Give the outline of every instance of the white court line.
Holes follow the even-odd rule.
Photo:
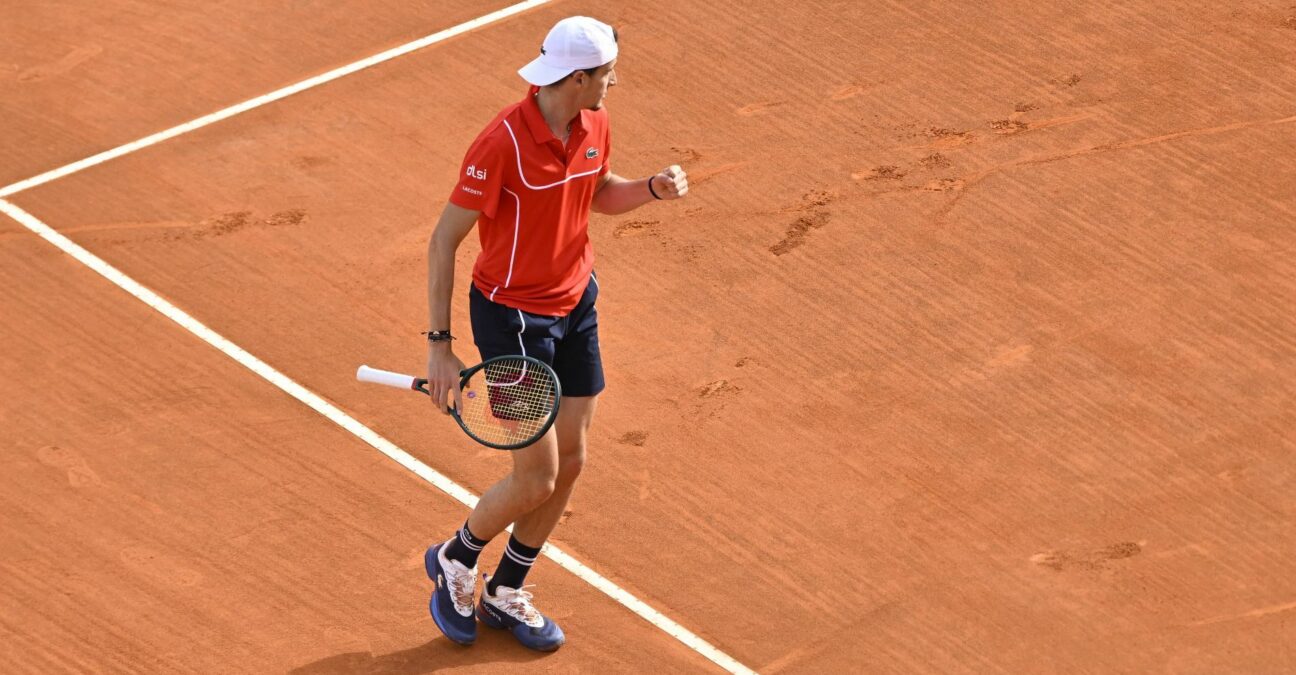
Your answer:
[[[239,363],[471,509],[477,505],[478,497],[452,480],[428,466],[374,431],[205,325],[27,212],[6,200],[0,199],[0,210],[31,231]],[[546,543],[542,551],[546,557],[698,653],[729,672],[746,674],[755,672],[555,546]]]
[[[291,85],[141,139],[10,185],[0,189],[0,199],[139,150],[253,109],[398,57],[547,3],[553,0],[527,0],[483,16]]]

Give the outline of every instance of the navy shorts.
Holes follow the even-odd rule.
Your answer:
[[[591,279],[578,304],[568,316],[554,317],[529,313],[491,301],[472,283],[470,291],[470,315],[474,340],[483,361],[502,355],[524,355],[538,359],[550,365],[558,376],[563,396],[587,397],[596,395],[604,389],[605,383],[599,346],[596,301],[598,294],[598,281],[592,273]]]

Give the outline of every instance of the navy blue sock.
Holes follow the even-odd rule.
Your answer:
[[[536,560],[541,549],[540,547],[530,547],[518,541],[516,536],[511,536],[497,569],[487,585],[487,590],[491,595],[495,594],[499,586],[503,586],[516,589],[522,586],[527,574]]]
[[[483,548],[490,540],[477,539],[470,530],[467,521],[446,547],[445,554],[448,559],[458,561],[470,569],[476,566],[478,558]]]

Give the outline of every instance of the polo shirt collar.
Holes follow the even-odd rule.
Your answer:
[[[536,143],[541,144],[551,141],[562,144],[549,128],[539,107],[537,97],[540,87],[532,85],[522,103],[521,108],[522,117]],[[572,121],[572,137],[574,138],[581,132],[585,131],[584,122],[585,118],[584,111],[580,111]]]

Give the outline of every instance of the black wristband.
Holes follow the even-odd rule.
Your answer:
[[[657,194],[653,186],[654,177],[649,177],[648,184],[648,188],[653,197],[658,200],[662,200],[663,198]]]
[[[433,331],[421,333],[426,336],[429,342],[437,342],[450,341],[455,339],[451,334],[449,330],[445,330],[441,331]]]

